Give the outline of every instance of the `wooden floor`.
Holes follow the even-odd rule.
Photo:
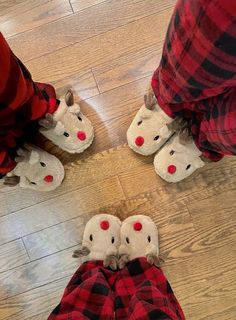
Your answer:
[[[166,261],[163,268],[185,312],[187,320],[236,320],[236,158],[227,158],[215,165],[210,164],[182,183],[168,185],[155,175],[151,157],[144,158],[133,153],[125,143],[125,134],[132,118],[142,103],[142,98],[152,73],[158,64],[168,23],[175,0],[0,0],[0,29],[7,38],[15,54],[19,56],[31,71],[35,80],[54,83],[60,95],[70,86],[77,94],[83,110],[93,122],[96,132],[96,138],[92,147],[81,156],[69,156],[41,139],[37,140],[47,149],[61,158],[66,168],[66,181],[57,191],[45,194],[0,187],[0,320],[46,320],[49,313],[58,302],[63,290],[79,263],[71,258],[74,249],[81,240],[84,224],[94,213],[112,213],[123,219],[132,214],[147,214],[153,218],[160,230],[161,251]]]

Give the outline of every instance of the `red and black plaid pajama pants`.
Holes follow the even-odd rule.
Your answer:
[[[16,149],[33,133],[37,132],[38,128],[38,119],[43,118],[46,113],[52,113],[57,109],[58,103],[54,89],[52,86],[33,82],[30,73],[17,57],[12,52],[2,34],[0,32],[0,178],[13,169],[16,164],[14,160],[16,153]]]
[[[149,264],[145,258],[140,258],[132,261],[122,270],[115,272],[104,268],[101,261],[92,261],[85,263],[80,267],[71,280],[66,288],[60,304],[56,307],[47,320],[99,320],[115,320],[184,320],[185,318],[182,310],[178,302],[175,297],[171,288],[161,269]]]
[[[179,0],[177,4],[168,29],[160,65],[153,75],[152,86],[161,107],[170,117],[181,116],[191,121],[191,130],[196,144],[206,157],[214,161],[221,159],[225,155],[236,155],[236,149],[236,0]]]

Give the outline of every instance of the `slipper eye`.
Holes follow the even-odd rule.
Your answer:
[[[128,237],[127,238],[126,236],[126,241],[129,245],[130,241]]]
[[[92,240],[93,242],[93,235],[91,234],[89,238],[91,242]]]
[[[42,167],[46,167],[46,164],[44,162],[40,162],[40,164]]]
[[[189,164],[186,168],[186,170],[189,170],[191,168],[191,164]]]
[[[30,184],[35,185],[36,185],[38,184],[34,182],[30,182]]]
[[[153,139],[156,141],[161,137],[158,135]]]
[[[151,237],[149,235],[148,237],[148,241],[150,244],[151,240]]]
[[[115,238],[113,236],[111,239],[111,240],[112,245],[115,241]]]
[[[79,116],[77,117],[79,121],[82,121],[82,118]]]
[[[69,137],[69,133],[65,132],[62,134],[66,137]]]
[[[140,126],[141,125],[143,121],[141,120],[140,120],[137,125]]]
[[[171,150],[170,153],[171,156],[175,154],[175,151],[173,150]]]

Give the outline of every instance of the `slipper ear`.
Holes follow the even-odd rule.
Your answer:
[[[90,251],[87,247],[83,247],[80,249],[78,249],[73,252],[73,258],[78,258],[89,255]]]
[[[40,158],[40,156],[38,152],[34,150],[33,149],[30,153],[29,163],[31,164],[35,164],[39,162]]]
[[[53,119],[53,115],[48,113],[46,114],[44,119],[40,119],[39,121],[39,125],[44,129],[48,130],[53,129],[56,127],[57,123],[57,121]]]
[[[65,128],[62,122],[61,121],[57,121],[57,124],[54,130],[52,131],[56,133],[55,134],[59,136],[63,135],[64,131],[65,133]]]
[[[20,183],[19,184],[21,188],[28,188],[30,184],[28,179],[24,176],[20,176]]]
[[[151,91],[144,95],[144,102],[147,109],[152,110],[154,109],[156,104],[157,104],[157,100],[153,92]]]
[[[180,144],[185,145],[191,142],[192,141],[192,137],[190,133],[188,128],[186,128],[182,129],[179,133],[179,140]]]
[[[77,104],[75,104],[69,108],[69,112],[73,114],[78,115],[80,112],[80,106]]]
[[[69,89],[65,95],[65,101],[67,106],[70,107],[74,105],[74,96],[72,90]]]
[[[204,166],[205,165],[204,161],[201,161],[203,160],[199,157],[193,160],[193,164],[195,167],[196,168],[200,168]]]
[[[160,133],[163,138],[168,138],[169,137],[171,133],[167,125],[165,125],[160,129]]]

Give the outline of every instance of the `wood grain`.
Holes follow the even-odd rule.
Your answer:
[[[1,273],[0,274],[1,291],[0,292],[0,300],[2,300],[17,295],[46,284],[72,275],[75,271],[79,264],[79,260],[72,258],[73,249],[69,249],[44,258],[37,261],[31,262],[11,270]]]
[[[23,243],[21,239],[14,241],[0,246],[0,273],[9,269],[12,269],[16,267],[26,263],[30,261],[27,253]]]
[[[231,235],[234,230],[236,220],[235,217],[236,209],[235,192],[235,188],[227,190],[226,188],[222,193],[220,192],[205,199],[199,200],[196,206],[196,202],[188,204],[188,208],[192,216],[194,223],[199,230],[203,230],[213,225],[215,229],[217,226],[224,227],[224,225],[229,225],[227,226],[231,229],[226,232],[222,234],[222,240],[227,237]],[[199,214],[199,210],[205,217],[203,221]]]
[[[234,312],[222,317],[225,319],[233,319],[235,307],[235,303],[233,303],[233,299],[235,296],[236,288],[234,279],[235,277],[235,260],[236,256],[235,247],[235,243],[234,241],[230,251],[228,245],[209,251],[207,251],[198,256],[193,256],[191,260],[180,262],[175,265],[175,274],[171,273],[167,265],[165,271],[171,281],[173,288],[179,287],[176,291],[180,301],[186,314],[186,319],[208,319],[208,314],[210,319],[217,319],[219,316],[224,314],[224,310],[230,309]]]
[[[143,104],[143,97],[146,92],[148,87],[150,83],[150,77],[146,77],[136,81],[101,94],[81,102],[81,109],[91,120],[95,124],[99,123],[103,123],[126,115],[127,117],[132,113],[132,117]]]
[[[72,14],[72,10],[68,0],[40,0],[36,1],[32,0],[27,0],[29,1],[20,2],[15,5],[6,8],[1,12],[0,21],[0,28],[2,33],[8,38],[15,35],[41,26],[48,23],[69,15]],[[11,22],[14,21],[14,23]]]
[[[32,191],[19,189],[18,187],[12,188],[2,187],[0,194],[0,201],[5,205],[0,207],[0,215],[3,216],[31,206],[41,202],[56,198],[61,195],[90,186],[94,184],[99,186],[99,183],[109,178],[113,177],[122,170],[122,163],[124,163],[124,157],[128,154],[132,154],[132,162],[134,166],[140,164],[140,162],[135,161],[135,157],[126,146],[124,150],[122,147],[96,154],[84,159],[79,159],[67,164],[65,167],[66,173],[66,178],[61,186],[55,191],[47,193],[36,193]],[[68,156],[70,158],[66,153],[65,158]],[[112,178],[111,182],[115,180]]]
[[[82,242],[82,238],[83,234],[84,226],[86,224],[86,220],[88,220],[88,215],[73,219],[72,219],[45,229],[34,233],[27,236],[23,238],[26,247],[31,261],[38,259],[77,245]],[[42,248],[42,243],[45,245]]]
[[[42,202],[32,207],[27,208],[12,214],[4,216],[0,218],[0,243],[4,243],[43,229],[47,227],[82,215],[91,212],[99,207],[114,203],[115,202],[124,199],[123,192],[117,177],[114,177],[109,179],[82,189],[67,193],[50,200]]]
[[[29,31],[17,36],[10,38],[9,42],[13,50],[24,62],[49,53],[54,51],[71,45],[80,43],[85,40],[119,27],[126,25],[138,19],[146,17],[149,25],[152,19],[149,22],[148,16],[156,12],[160,12],[155,22],[156,28],[156,37],[160,33],[159,26],[164,22],[166,27],[167,18],[163,21],[163,17],[167,15],[170,16],[174,0],[163,0],[159,1],[151,0],[141,1],[143,0],[137,0],[130,2],[130,0],[112,0],[107,2],[101,3],[99,7],[94,6],[73,15],[45,25],[35,30]],[[88,48],[88,52],[85,46],[81,57],[76,53],[76,46],[74,52],[76,60],[87,57],[92,48]],[[93,60],[96,60],[99,51],[103,47],[96,45],[96,41],[93,46],[93,50],[99,50],[93,57]],[[111,43],[107,42],[105,46],[110,47]],[[57,61],[57,65],[60,66],[60,61]],[[165,29],[161,28],[163,34]],[[161,24],[159,20],[162,20]]]
[[[160,59],[162,50],[163,42],[160,42],[154,45],[123,56],[120,58],[109,61],[103,64],[93,68],[93,73],[96,79],[100,92],[104,92],[112,89],[135,81],[152,75],[154,70],[156,69],[159,64]]]
[[[69,281],[68,277],[62,279],[34,289],[7,299],[0,301],[0,311],[1,319],[8,320],[23,320],[21,319],[30,320],[45,320],[49,315],[56,305],[58,304],[65,287]],[[45,311],[43,315],[41,311]]]
[[[70,1],[74,11],[76,12],[81,11],[95,5],[97,5],[102,3],[109,0],[72,0]]]
[[[7,12],[11,9],[11,7],[19,4],[25,1],[26,0],[1,0],[0,5],[0,16],[4,16],[6,13]]]
[[[56,94],[57,92],[58,97],[64,97],[65,93],[68,89],[72,89],[78,101],[84,100],[99,94],[98,88],[92,72],[91,70],[87,70],[87,71],[80,73],[78,72],[69,76],[65,77],[58,81],[52,82],[52,83],[56,89]]]

